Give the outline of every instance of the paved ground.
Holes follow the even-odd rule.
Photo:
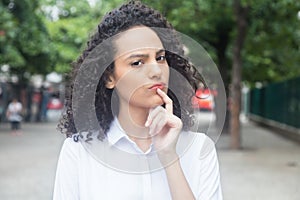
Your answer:
[[[243,149],[237,151],[229,150],[228,146],[230,137],[227,135],[222,135],[217,144],[218,149],[224,199],[227,200],[300,200],[300,144],[287,139],[264,128],[255,126],[253,123],[243,123],[242,140]]]
[[[300,145],[275,134],[268,130],[248,122],[243,124],[242,140],[243,150],[234,151],[229,149],[229,135],[222,135],[218,141],[217,146],[221,170],[221,174],[224,199],[229,200],[300,200]],[[0,200],[50,200],[52,197],[53,184],[58,154],[64,137],[56,131],[54,123],[46,123],[42,124],[23,124],[23,136],[14,136],[10,135],[8,124],[0,124]]]
[[[47,124],[23,124],[23,136],[12,136],[10,133],[8,124],[0,124],[0,200],[47,200],[52,198],[53,185],[58,154],[64,138],[55,129],[55,123],[51,123]]]

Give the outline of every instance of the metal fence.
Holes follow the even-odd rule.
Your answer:
[[[300,129],[300,77],[283,82],[276,83],[270,84],[265,87],[252,89],[250,92],[250,113],[256,115],[265,119],[274,121]]]

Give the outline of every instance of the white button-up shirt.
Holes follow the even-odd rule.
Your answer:
[[[56,200],[140,200],[170,200],[171,196],[166,175],[163,166],[161,166],[154,149],[151,144],[149,151],[144,152],[129,138],[120,125],[116,118],[112,124],[107,136],[106,140],[102,141],[93,138],[92,142],[88,143],[83,141],[76,142],[71,138],[67,138],[63,145],[58,162],[53,199]],[[177,152],[180,157],[180,163],[186,179],[196,199],[203,200],[222,200],[222,195],[220,183],[219,168],[216,151],[213,142],[205,134],[189,132],[182,132],[177,143]]]

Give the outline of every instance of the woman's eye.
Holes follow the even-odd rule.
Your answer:
[[[131,65],[131,66],[135,66],[136,67],[142,65],[144,63],[141,61],[134,61],[136,62],[132,62]]]
[[[160,56],[155,59],[159,62],[165,61],[166,59],[167,58],[163,55]]]

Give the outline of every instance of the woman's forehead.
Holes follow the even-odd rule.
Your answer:
[[[119,34],[117,38],[114,43],[117,50],[115,56],[117,57],[137,50],[146,49],[163,49],[163,45],[160,39],[155,32],[151,29],[147,27],[143,26],[139,26],[131,28],[130,29]]]

